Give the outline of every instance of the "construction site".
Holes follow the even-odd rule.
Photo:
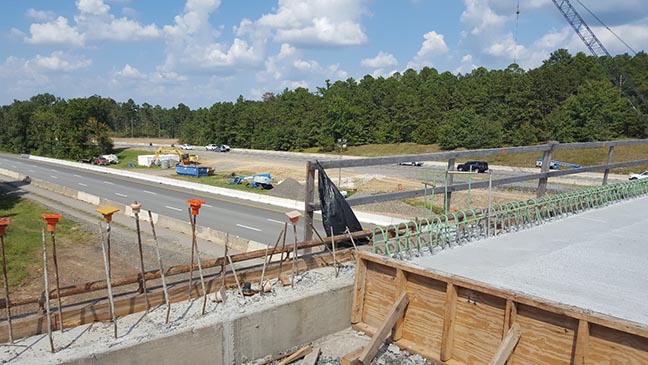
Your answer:
[[[5,288],[0,336],[3,362],[25,364],[192,363],[219,364],[587,364],[616,363],[639,364],[648,362],[648,320],[644,312],[648,289],[645,277],[646,200],[648,196],[648,179],[629,180],[609,172],[614,169],[646,165],[648,160],[614,162],[612,150],[647,143],[645,139],[581,144],[559,144],[372,158],[307,160],[303,202],[194,184],[189,192],[184,181],[179,196],[186,202],[180,219],[149,208],[160,195],[147,202],[143,194],[109,198],[66,187],[62,178],[50,181],[37,177],[41,168],[48,174],[76,173],[75,182],[94,175],[103,180],[123,175],[137,181],[149,179],[170,189],[180,183],[170,178],[33,156],[1,156],[3,199],[19,195],[44,205],[42,227],[43,261],[30,290]],[[342,168],[348,177],[372,166],[393,166],[406,161],[426,161],[426,165],[443,164],[446,178],[418,189],[402,189],[343,199],[332,177]],[[609,158],[598,165],[552,170],[548,163],[537,172],[514,175],[454,173],[455,161],[482,156],[535,152],[548,161],[557,150],[607,147]],[[280,206],[273,233],[261,231],[263,239],[256,241],[213,229],[207,223],[213,203],[206,195],[221,193]],[[447,210],[440,214],[417,210],[407,219],[367,212],[361,207],[411,197],[435,200]],[[82,221],[93,242],[72,249],[85,258],[78,263],[57,228],[60,219]],[[493,196],[525,180],[537,184],[527,200],[494,201]],[[561,193],[557,182],[581,176],[599,180],[595,187],[590,181]],[[12,244],[12,217],[0,220],[2,247]],[[471,208],[451,199],[463,193],[474,196]],[[406,172],[413,167],[394,167],[395,171]],[[144,184],[140,191],[156,192]]]

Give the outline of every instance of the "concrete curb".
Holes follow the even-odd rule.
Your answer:
[[[282,207],[287,209],[304,211],[304,203],[298,201],[252,193],[210,186],[193,182],[183,181],[162,177],[149,175],[141,173],[114,169],[80,163],[61,160],[38,156],[30,155],[29,159],[44,162],[97,172],[131,178],[154,183],[182,188],[245,200]],[[396,224],[407,221],[402,219],[361,212],[356,212],[356,216],[361,222],[384,226],[392,224]]]

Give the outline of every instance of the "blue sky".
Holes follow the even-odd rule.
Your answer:
[[[505,68],[515,60],[525,69],[536,67],[556,48],[567,48],[573,53],[586,50],[550,0],[521,0],[516,32],[516,0],[192,0],[180,1],[128,0],[83,0],[71,1],[3,0],[0,8],[0,105],[46,92],[65,98],[99,95],[121,101],[131,98],[137,102],[170,107],[182,102],[193,108],[209,106],[218,101],[234,101],[239,95],[256,101],[267,91],[278,93],[285,88],[307,87],[312,91],[326,80],[361,79],[364,75],[385,76],[411,68],[430,66],[442,71],[465,73],[476,67]],[[580,0],[637,51],[648,49],[648,0]],[[577,0],[571,1],[613,55],[629,51],[583,9]]]

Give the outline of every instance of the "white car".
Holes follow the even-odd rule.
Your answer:
[[[213,151],[217,152],[220,151],[220,146],[216,144],[209,144],[204,148],[208,151]]]
[[[633,180],[642,179],[648,178],[648,171],[645,171],[639,174],[634,174],[630,175],[629,180]]]
[[[179,146],[179,149],[184,150],[193,150],[193,146],[189,144],[183,144]]]

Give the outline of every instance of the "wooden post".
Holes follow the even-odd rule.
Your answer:
[[[613,161],[612,160],[614,149],[614,145],[613,145],[609,147],[607,160],[607,164],[609,164]],[[609,168],[607,169],[605,169],[604,174],[602,185],[607,185],[608,183]]]
[[[448,361],[452,356],[455,323],[457,299],[457,287],[451,283],[447,283],[446,296],[444,320],[440,356],[440,361]]]
[[[354,324],[358,323],[362,321],[364,300],[366,283],[367,261],[359,257],[356,262],[355,283],[354,282],[353,299],[352,306],[351,323]]]
[[[551,164],[552,156],[552,152],[555,145],[559,143],[551,140],[549,143],[550,149],[544,152],[541,170],[542,174],[543,173],[549,172]],[[548,178],[544,177],[539,179],[537,191],[536,193],[538,198],[545,195]]]
[[[395,284],[397,296],[398,297],[404,293],[407,293],[407,273],[399,268],[396,273],[396,279]],[[401,316],[397,321],[394,327],[393,335],[392,338],[394,342],[402,338],[403,334],[404,320],[404,316]]]
[[[308,241],[312,240],[313,235],[312,228],[314,211],[312,207],[312,203],[314,202],[314,190],[315,170],[314,165],[311,161],[307,161],[306,168],[306,176],[305,197],[304,201],[305,205],[304,210],[304,241]],[[308,253],[312,252],[312,250],[304,250],[304,253]]]
[[[576,345],[574,353],[574,365],[582,365],[586,364],[586,360],[588,352],[590,332],[589,324],[587,320],[580,319],[577,332]]]
[[[444,195],[444,210],[445,212],[449,212],[451,204],[451,199],[452,193],[453,192],[449,191]],[[448,160],[447,170],[449,171],[453,171],[455,167],[455,160],[456,159],[452,158]],[[450,173],[448,173],[447,181],[446,181],[448,186],[451,186],[453,184],[453,180],[454,174]],[[434,202],[431,202],[431,206],[432,204]]]

